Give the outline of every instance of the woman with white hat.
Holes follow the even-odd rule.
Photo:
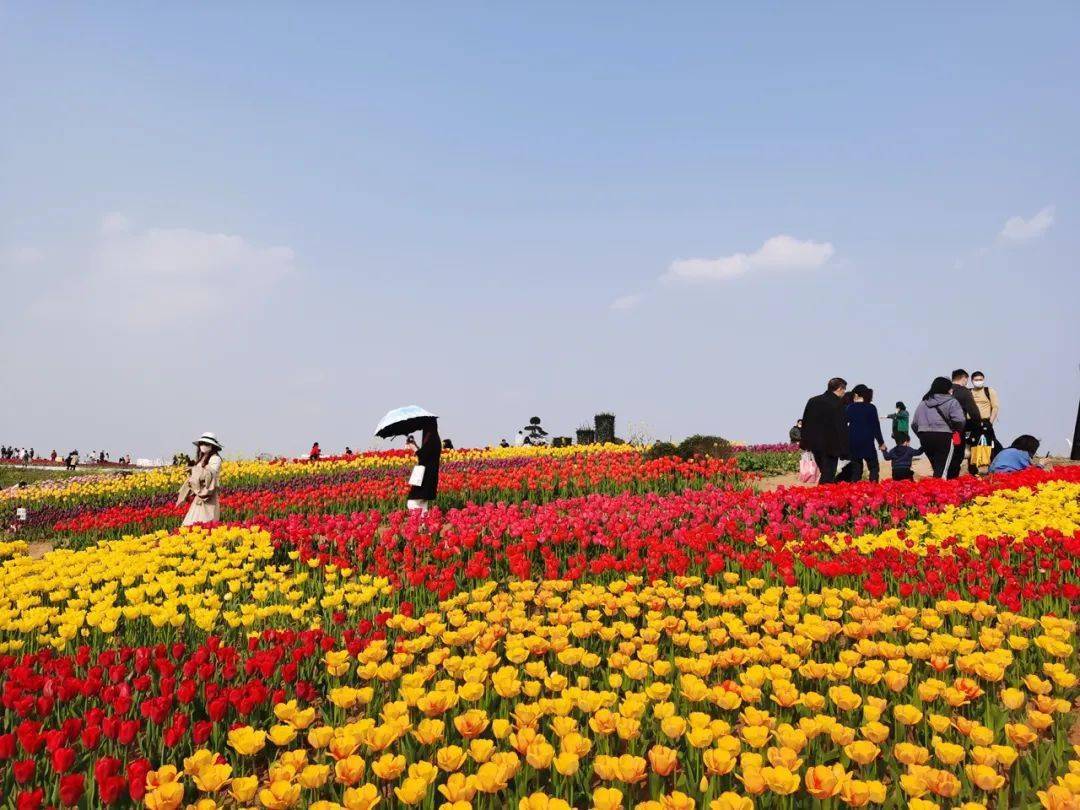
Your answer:
[[[181,525],[187,526],[199,523],[216,522],[220,520],[220,510],[218,496],[218,488],[221,463],[220,452],[223,448],[213,432],[206,432],[194,442],[198,455],[187,479],[181,488],[177,500],[177,505],[181,505],[191,497],[192,503]]]

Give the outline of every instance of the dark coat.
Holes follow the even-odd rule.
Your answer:
[[[966,418],[968,422],[973,422],[977,424],[981,421],[981,414],[970,389],[965,386],[953,384],[952,389],[952,395],[960,404]]]
[[[414,500],[434,500],[437,494],[440,461],[442,448],[441,440],[436,430],[425,431],[421,444],[416,451],[417,457],[417,464],[425,467],[422,484],[418,486],[411,486],[408,498]]]
[[[852,402],[846,409],[851,458],[865,459],[876,458],[877,447],[884,443],[882,435],[878,411],[872,403],[860,402]]]
[[[826,392],[811,398],[807,401],[802,419],[803,424],[800,445],[802,449],[830,456],[847,457],[849,453],[849,444],[847,422],[844,411],[844,404],[841,398],[830,392]]]

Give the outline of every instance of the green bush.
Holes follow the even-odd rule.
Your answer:
[[[730,458],[735,455],[735,449],[729,441],[719,436],[693,435],[683,440],[678,446],[678,455],[684,459],[699,457],[717,458],[722,459]]]
[[[687,460],[697,457],[704,457],[726,459],[736,455],[736,448],[729,442],[721,437],[714,436],[694,435],[685,439],[677,445],[667,442],[658,442],[652,445],[646,453],[646,459],[653,459],[668,456],[677,456],[683,460]]]
[[[645,453],[646,460],[652,460],[668,456],[674,456],[678,455],[678,448],[673,444],[669,442],[658,442],[651,445]]]

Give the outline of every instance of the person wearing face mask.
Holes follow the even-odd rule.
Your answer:
[[[952,455],[948,477],[955,478],[959,476],[964,460],[966,448],[975,445],[973,437],[980,420],[979,410],[975,403],[971,390],[968,385],[970,379],[967,371],[963,369],[957,369],[952,372],[951,379],[952,383],[951,390],[952,395],[961,406],[965,416],[965,425],[961,432],[964,444],[957,453]]]
[[[178,493],[177,505],[181,505],[190,499],[191,504],[181,525],[186,526],[201,523],[219,522],[220,518],[219,493],[219,483],[221,464],[220,452],[223,448],[213,432],[205,432],[194,443],[197,449],[197,459],[192,466],[187,479]]]
[[[982,442],[990,445],[993,459],[1002,450],[1002,446],[996,437],[994,426],[998,417],[999,409],[999,403],[996,391],[992,388],[986,385],[984,372],[976,371],[971,375],[971,396],[980,416],[971,426],[971,444],[976,445]],[[968,470],[973,474],[977,474],[978,470],[972,465]]]

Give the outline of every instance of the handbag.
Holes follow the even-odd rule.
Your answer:
[[[421,465],[415,465],[412,471],[408,482],[410,486],[420,487],[423,483],[425,471],[425,466]]]
[[[980,436],[979,443],[971,447],[970,454],[970,464],[975,467],[988,467],[991,462],[992,449],[987,440],[986,435]]]
[[[798,477],[801,482],[806,483],[816,483],[820,476],[820,472],[813,454],[808,451],[804,451],[800,458]]]

